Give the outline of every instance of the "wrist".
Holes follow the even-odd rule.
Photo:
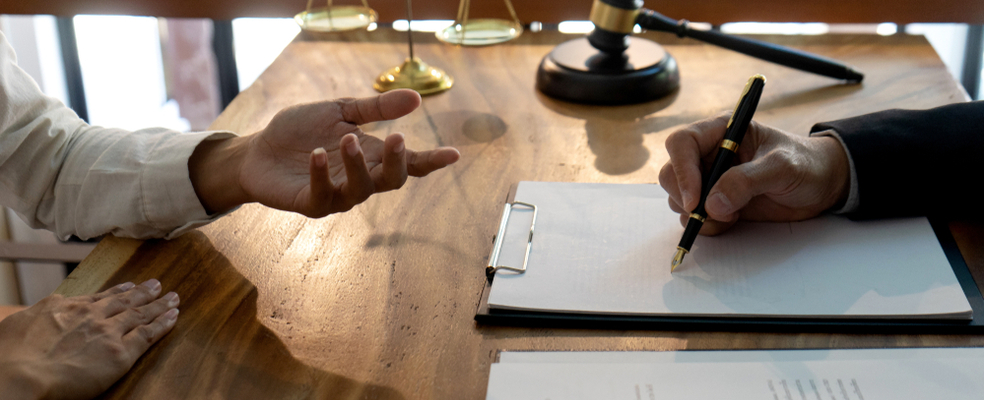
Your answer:
[[[0,364],[0,398],[7,399],[28,399],[32,400],[45,398],[47,391],[46,386],[41,379],[34,375],[29,373],[26,369],[8,364]]]
[[[248,144],[249,138],[245,137],[232,137],[213,140],[203,140],[195,149],[188,162],[189,174],[194,190],[206,212],[210,215],[228,210],[250,201],[240,182],[240,172]]]
[[[826,209],[839,209],[844,206],[848,198],[851,188],[851,169],[848,155],[844,147],[837,138],[830,136],[817,136],[820,145],[820,149],[822,156],[822,161],[826,171],[828,194],[826,201]]]

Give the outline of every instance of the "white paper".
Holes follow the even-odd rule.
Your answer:
[[[669,264],[683,231],[677,214],[668,209],[666,192],[657,185],[520,182],[514,200],[538,205],[538,216],[527,273],[498,272],[487,300],[491,308],[579,313],[726,317],[899,318],[972,318],[970,306],[926,218],[913,218],[855,222],[839,216],[826,216],[795,223],[739,223],[727,233],[716,237],[699,237],[682,265],[671,276]],[[513,209],[498,264],[519,267],[523,259],[532,211],[517,208]]]
[[[604,399],[648,400],[662,399],[807,400],[923,399],[978,400],[983,398],[983,350],[979,348],[928,348],[924,349],[718,351],[566,353],[502,353],[500,363],[492,365],[487,395],[488,400],[559,399],[573,400]]]

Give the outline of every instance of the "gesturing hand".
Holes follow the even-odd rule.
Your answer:
[[[809,219],[845,200],[850,182],[848,158],[838,140],[828,136],[798,137],[752,121],[737,154],[739,163],[724,173],[710,191],[705,206],[708,216],[700,233],[706,235],[715,235],[731,227],[738,219],[764,221],[789,221]],[[726,114],[697,122],[671,134],[665,142],[671,160],[662,167],[659,176],[660,185],[668,192],[671,209],[681,214],[681,224],[685,224],[690,213],[697,207],[702,186],[702,173],[709,169],[724,135],[730,114]]]
[[[270,207],[300,213],[310,217],[317,217],[348,210],[373,194],[396,189],[404,184],[408,175],[420,177],[457,161],[460,153],[451,147],[419,152],[406,149],[403,134],[391,134],[384,141],[365,134],[357,126],[370,122],[400,118],[420,106],[420,96],[412,90],[397,90],[371,98],[338,100],[298,105],[281,110],[262,131],[250,136],[200,144],[189,163],[192,180],[199,197],[209,212],[221,211],[246,202],[259,202]],[[220,170],[231,167],[236,167],[233,183]]]
[[[10,316],[0,322],[0,399],[90,399],[103,392],[119,379],[149,347],[163,337],[174,326],[178,313],[178,295],[172,292],[160,298],[161,283],[152,279],[140,285],[125,283],[95,295],[66,298],[58,295],[49,296],[30,308]]]

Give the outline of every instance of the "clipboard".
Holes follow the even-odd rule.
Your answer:
[[[684,317],[599,314],[493,309],[489,307],[488,298],[496,275],[494,270],[487,268],[486,280],[475,315],[476,322],[481,325],[498,325],[545,328],[560,328],[640,330],[704,331],[783,332],[858,333],[907,334],[981,334],[983,329],[983,298],[951,234],[946,221],[931,219],[930,224],[972,310],[972,320],[926,319],[910,319],[816,318],[804,317],[760,318]],[[506,199],[504,213],[509,213],[511,205],[515,203],[517,185],[513,184]],[[528,239],[528,256],[530,245],[537,243],[531,226],[531,235]],[[506,222],[504,217],[496,239],[499,240]]]

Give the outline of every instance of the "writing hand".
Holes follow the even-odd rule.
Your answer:
[[[161,283],[152,279],[140,285],[125,283],[94,295],[67,298],[57,295],[50,296],[23,311],[11,315],[0,322],[0,398],[35,399],[90,399],[105,391],[121,377],[149,347],[171,330],[177,318],[179,297],[173,292],[159,298]]]
[[[440,148],[428,151],[414,151],[406,148],[403,134],[392,134],[383,140],[364,134],[357,125],[398,118],[411,112],[421,104],[420,96],[412,90],[396,90],[372,98],[346,99],[298,105],[281,110],[263,130],[251,136],[201,143],[189,161],[191,178],[200,199],[209,212],[223,211],[245,202],[259,202],[270,207],[299,213],[315,218],[350,209],[373,194],[400,188],[409,176],[421,177],[457,161],[460,155],[454,148]]]
[[[793,221],[811,218],[845,201],[850,183],[848,159],[843,148],[836,138],[826,136],[804,137],[796,136],[752,121],[737,153],[738,164],[729,169],[710,190],[705,206],[709,216],[699,232],[704,235],[714,235],[729,229],[738,219],[758,221]],[[665,142],[671,160],[662,167],[659,176],[660,185],[668,192],[670,208],[681,215],[681,222],[684,226],[689,215],[698,205],[702,184],[702,173],[708,171],[724,135],[730,114],[724,114],[694,123],[671,134]]]

